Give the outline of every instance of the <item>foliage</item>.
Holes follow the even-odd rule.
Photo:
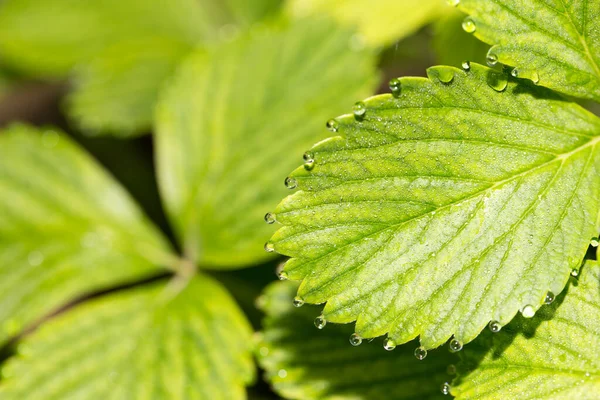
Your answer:
[[[600,119],[582,106],[600,101],[600,1],[494,0],[346,0],[194,0],[154,1],[3,0],[0,5],[0,90],[18,90],[23,80],[39,79],[67,89],[63,104],[68,123],[55,119],[65,129],[14,124],[0,131],[0,349],[2,357],[1,399],[222,399],[273,398],[260,387],[246,388],[255,381],[254,354],[274,392],[289,399],[424,399],[453,395],[461,399],[594,398],[600,389],[599,267],[589,247],[600,243]],[[152,137],[125,142],[154,156],[143,173],[121,146],[108,151],[127,168],[127,186],[117,181],[112,160],[94,150],[101,139],[83,139],[81,135],[131,138],[152,132]],[[444,65],[427,68],[427,78],[393,78],[388,93],[375,95],[380,75],[425,68],[434,56]],[[256,302],[265,317],[260,322],[250,302],[269,280],[261,274],[276,262],[276,252],[288,257],[276,270],[282,282],[271,283]],[[164,206],[165,217],[146,206],[145,197]],[[263,327],[253,338],[251,325]],[[156,185],[146,178],[156,172]],[[448,343],[449,351],[433,349]],[[398,42],[409,34],[415,41]]]

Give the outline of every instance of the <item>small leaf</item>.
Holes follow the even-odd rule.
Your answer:
[[[83,130],[92,134],[103,133],[112,133],[118,136],[130,136],[147,132],[151,128],[154,106],[160,89],[165,79],[171,75],[181,60],[190,50],[190,45],[159,37],[147,37],[142,39],[124,40],[102,51],[91,61],[82,65],[77,69],[75,79],[75,88],[68,99],[68,113]]]
[[[304,20],[289,24],[279,23],[257,28],[250,33],[209,52],[200,51],[185,63],[168,89],[157,111],[157,157],[159,183],[166,207],[188,257],[199,262],[205,267],[225,268],[244,266],[272,256],[263,251],[263,244],[273,231],[273,226],[260,222],[287,190],[283,184],[285,175],[323,131],[326,119],[353,103],[346,99],[356,99],[369,93],[374,87],[376,76],[374,66],[375,58],[371,52],[356,52],[349,49],[350,31],[323,20]],[[288,154],[300,154],[295,159]]]
[[[4,400],[39,399],[49,400],[71,398],[84,400],[107,399],[245,399],[244,385],[252,381],[254,370],[251,354],[251,329],[243,314],[228,293],[217,282],[206,276],[195,277],[180,293],[174,292],[175,286],[154,285],[149,287],[140,287],[104,296],[77,306],[47,323],[20,344],[18,355],[8,361],[3,370],[4,379],[0,383],[0,396]]]
[[[536,399],[596,399],[600,390],[600,268],[597,262],[589,261],[583,268],[578,282],[573,280],[566,293],[557,298],[551,305],[543,307],[533,319],[517,318],[498,333],[486,333],[464,351],[464,358],[458,368],[459,374],[451,393],[458,399]]]
[[[319,330],[312,324],[319,312],[316,307],[307,306],[297,309],[291,305],[298,285],[291,282],[280,282],[270,285],[259,299],[266,314],[263,333],[257,347],[257,356],[276,392],[287,399],[325,399],[348,400],[393,399],[444,399],[440,386],[454,378],[446,372],[456,359],[454,355],[444,351],[433,352],[423,360],[417,360],[414,355],[416,344],[396,347],[393,351],[386,351],[380,340],[372,343],[366,341],[357,347],[351,346],[348,339],[353,332],[353,326],[328,324]]]
[[[562,100],[547,89],[536,87],[473,63],[468,71],[436,66],[428,71],[429,79],[405,78],[391,82],[398,97],[378,95],[364,102],[366,110],[360,121],[348,114],[334,120],[339,135],[321,142],[310,151],[314,159],[313,169],[298,168],[291,175],[300,191],[284,199],[274,212],[282,226],[269,243],[276,252],[292,257],[283,268],[290,279],[303,281],[297,294],[308,303],[325,303],[325,319],[342,323],[357,320],[357,332],[365,338],[387,334],[399,344],[419,336],[424,347],[431,348],[444,344],[452,335],[467,344],[493,319],[506,325],[522,307],[535,312],[543,303],[547,290],[560,294],[572,269],[579,266],[596,231],[600,165],[600,119],[575,104]]]
[[[470,15],[468,20],[473,24],[472,32],[476,37],[493,46],[488,53],[490,59],[496,58],[498,62],[515,67],[517,75],[568,95],[600,101],[600,31],[597,27],[598,19],[600,15],[600,2],[584,0],[549,2],[545,0],[460,0],[459,9]]]
[[[39,318],[72,300],[89,292],[142,278],[160,271],[158,267],[167,263],[173,258],[170,247],[160,233],[145,217],[123,188],[63,134],[51,129],[41,130],[19,125],[0,132],[0,251],[0,344]]]
[[[354,45],[387,46],[411,34],[435,18],[444,8],[444,0],[377,0],[370,2],[362,0],[292,0],[287,3],[287,10],[290,15],[297,17],[303,17],[309,15],[329,15],[350,26],[357,26],[359,34],[353,38]]]

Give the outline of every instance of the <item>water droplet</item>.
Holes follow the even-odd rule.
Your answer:
[[[462,342],[459,340],[455,338],[453,338],[449,343],[449,348],[451,352],[457,352],[462,350],[463,346]]]
[[[454,6],[455,7],[459,5],[460,1],[461,0],[446,0],[447,4],[451,6]]]
[[[297,186],[297,182],[295,178],[290,177],[286,177],[284,183],[286,187],[287,188],[291,190],[291,189],[295,189]]]
[[[354,333],[350,336],[349,341],[352,346],[359,346],[362,342],[362,338],[356,333]]]
[[[293,306],[298,308],[303,306],[305,302],[301,297],[297,296],[293,299],[292,305],[293,303]]]
[[[42,264],[44,260],[44,256],[41,252],[37,251],[33,251],[29,253],[28,258],[28,263],[32,266],[38,266]]]
[[[548,305],[550,304],[555,300],[555,296],[554,293],[549,291],[546,295],[544,303]]]
[[[471,67],[470,61],[466,60],[462,62],[462,67],[464,71],[470,71]]]
[[[537,71],[533,71],[530,78],[533,83],[537,85],[539,82],[539,75]]]
[[[58,144],[60,137],[58,133],[54,131],[49,130],[49,131],[44,132],[42,136],[42,141],[43,145],[47,148],[53,148]]]
[[[353,112],[355,119],[359,121],[363,120],[366,113],[366,106],[364,102],[360,101],[356,103],[355,104],[353,108]]]
[[[519,76],[519,72],[517,68],[513,68],[510,73],[512,77],[518,78]]]
[[[389,80],[389,87],[394,97],[399,97],[401,93],[401,89],[402,83],[401,85],[401,80],[397,78],[396,78]]]
[[[278,372],[279,379],[280,378],[282,379],[286,378],[288,373],[287,372],[285,369],[280,369]]]
[[[498,58],[496,54],[491,52],[488,52],[486,59],[488,65],[492,67],[496,65],[498,61]]]
[[[493,89],[498,92],[501,92],[505,90],[508,84],[508,81],[505,75],[499,73],[491,72],[488,74],[487,81],[488,85]]]
[[[329,119],[331,120],[327,121],[326,126],[329,131],[334,132],[334,133],[338,131],[339,127],[339,126],[338,122],[334,119]]]
[[[600,243],[600,239],[597,237],[593,237],[590,241],[590,245],[593,247],[598,247]]]
[[[327,322],[326,321],[324,316],[322,315],[320,315],[316,317],[314,321],[314,324],[317,329],[323,329],[326,325]]]
[[[264,246],[264,250],[269,253],[274,251],[274,244],[270,242],[266,242]]]
[[[313,169],[314,167],[314,160],[312,160],[305,162],[304,165],[305,170],[309,171]]]
[[[574,268],[575,269],[572,269],[571,273],[570,273],[572,277],[576,277],[580,274],[579,273],[578,269]]]
[[[270,213],[266,213],[264,217],[265,222],[268,224],[272,224],[276,221],[275,216],[274,214]]]
[[[427,355],[427,350],[422,346],[420,346],[416,348],[414,352],[415,357],[419,360],[421,360],[425,359]]]
[[[453,364],[448,365],[448,366],[446,371],[448,375],[455,375],[457,373],[457,369],[455,365]]]
[[[284,280],[288,280],[288,275],[285,271],[281,271],[277,273],[277,275],[278,279],[284,281]]]
[[[448,395],[450,394],[450,390],[451,388],[449,383],[447,382],[446,382],[442,384],[440,390],[441,388],[441,393],[444,395]]]
[[[474,22],[471,18],[472,17],[466,17],[462,23],[462,27],[464,31],[468,33],[472,33],[476,31],[476,26]]]
[[[493,320],[494,321],[490,321],[490,322],[488,325],[489,330],[494,333],[498,333],[501,329],[502,328],[501,324],[497,321]]]
[[[521,311],[521,313],[524,318],[532,318],[535,314],[535,310],[533,306],[531,305],[526,305]]]
[[[388,337],[384,341],[383,346],[385,350],[390,351],[394,350],[396,348],[396,344],[393,340]]]
[[[303,158],[304,162],[314,162],[314,157],[313,153],[309,152],[305,152],[303,155]]]
[[[442,83],[447,84],[451,83],[453,81],[454,77],[454,73],[453,71],[449,69],[443,68],[438,71],[438,78]]]

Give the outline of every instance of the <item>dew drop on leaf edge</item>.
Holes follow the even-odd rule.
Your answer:
[[[354,333],[350,336],[349,341],[352,346],[359,346],[362,342],[362,338],[356,333]]]
[[[471,17],[466,17],[462,23],[462,27],[464,31],[468,33],[472,33],[476,31],[476,27],[475,23],[472,19]]]
[[[487,64],[492,67],[496,65],[498,61],[498,59],[497,55],[489,51],[486,57]]]
[[[356,103],[355,104],[353,108],[353,114],[356,120],[360,121],[365,118],[364,117],[366,113],[366,106],[364,102],[360,101]]]
[[[305,302],[301,297],[297,296],[293,299],[293,303],[292,301],[293,306],[298,308],[303,306]]]
[[[388,351],[391,351],[395,349],[397,345],[396,345],[395,341],[394,341],[388,337],[388,338],[385,339],[383,345],[384,349]]]
[[[531,305],[526,305],[526,306],[522,308],[521,313],[524,318],[532,318],[535,314],[535,310],[533,306]]]
[[[326,126],[328,130],[335,133],[336,132],[339,130],[339,124],[335,119],[331,119],[327,121]]]
[[[296,179],[291,177],[287,177],[284,182],[284,183],[286,187],[287,188],[291,190],[296,188],[297,187],[297,183]]]
[[[470,71],[471,67],[470,61],[466,60],[464,61],[463,61],[461,65],[463,70],[467,72]]]
[[[548,305],[552,303],[555,299],[555,297],[554,293],[549,291],[546,295],[545,299],[544,301],[546,305]]]
[[[427,355],[427,350],[422,346],[420,346],[416,348],[414,352],[415,357],[419,360],[421,360],[425,359]]]
[[[455,338],[453,338],[449,343],[449,348],[451,352],[458,352],[462,350],[463,346],[462,342],[459,340]]]
[[[501,324],[497,321],[493,320],[494,321],[490,321],[488,325],[489,330],[494,333],[498,333],[502,328]]]
[[[272,224],[276,221],[275,216],[275,215],[269,212],[265,214],[264,219],[267,224]]]
[[[266,242],[264,246],[264,250],[269,253],[274,252],[274,244],[270,242]]]
[[[325,317],[322,315],[320,315],[316,317],[314,321],[314,324],[317,329],[322,329],[326,326],[326,322],[327,324]]]
[[[438,79],[439,79],[441,83],[448,84],[452,82],[454,78],[454,72],[450,69],[449,69],[444,68],[439,70],[438,75]]]
[[[401,89],[402,83],[401,85],[401,80],[397,78],[394,78],[389,81],[389,87],[394,97],[399,97],[401,93]]]
[[[590,245],[593,247],[598,247],[600,244],[600,239],[597,237],[593,237],[590,241]]]

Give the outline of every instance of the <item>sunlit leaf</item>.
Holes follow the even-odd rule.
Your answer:
[[[358,46],[366,44],[373,46],[382,46],[389,45],[414,32],[440,14],[444,9],[444,0],[376,0],[372,1],[356,0],[290,0],[287,4],[287,10],[291,16],[302,17],[309,15],[330,15],[342,22],[358,28],[359,35],[354,38],[354,44]]]
[[[429,399],[443,399],[442,386],[453,378],[446,372],[454,369],[455,356],[445,351],[432,352],[422,361],[417,360],[414,355],[416,344],[399,346],[391,351],[385,351],[380,340],[369,342],[365,341],[358,347],[350,346],[349,339],[354,327],[346,325],[323,324],[317,317],[320,310],[313,306],[304,306],[300,309],[293,307],[292,302],[298,285],[289,281],[270,285],[259,299],[261,308],[265,311],[264,330],[256,349],[258,358],[276,392],[288,399],[333,399],[337,400],[406,399],[422,400]],[[321,326],[320,331],[315,325]]]
[[[563,93],[579,97],[600,100],[600,30],[597,25],[600,18],[600,2],[585,0],[559,1],[537,0],[459,0],[458,5],[459,9],[471,15],[465,21],[465,29],[473,33],[476,37],[493,46],[489,51],[488,58],[491,63],[497,62],[515,67],[514,74]]]
[[[283,182],[286,174],[298,161],[311,144],[326,134],[325,121],[371,91],[377,78],[373,54],[365,51],[356,52],[349,48],[351,32],[327,21],[310,19],[287,24],[281,23],[255,29],[248,35],[208,52],[199,52],[186,62],[159,105],[157,113],[157,149],[158,177],[165,204],[187,256],[199,262],[205,267],[231,267],[244,266],[271,256],[263,251],[263,244],[273,231],[272,227],[260,222],[286,192]]]
[[[123,188],[63,134],[50,129],[40,130],[23,126],[15,126],[0,133],[0,281],[0,343],[19,332],[26,326],[63,304],[87,293],[156,274],[159,267],[171,262],[170,248],[165,239],[145,217]]]
[[[464,358],[459,367],[459,377],[450,391],[459,399],[487,400],[500,398],[508,400],[535,399],[555,400],[564,399],[591,400],[597,399],[600,392],[600,268],[596,261],[585,264],[579,281],[573,280],[566,294],[558,297],[551,306],[542,307],[533,319],[525,319],[520,317],[497,333],[487,333],[464,350]]]
[[[251,356],[251,329],[244,316],[230,296],[217,282],[204,275],[191,280],[180,293],[176,284],[166,287],[159,285],[135,288],[102,297],[77,306],[47,323],[20,344],[18,353],[3,369],[4,378],[0,383],[0,397],[4,400],[40,399],[49,400],[61,400],[69,398],[84,400],[111,399],[167,399],[171,400],[206,399],[229,400],[246,399],[244,385],[253,380],[254,368]]]
[[[302,280],[298,295],[308,303],[327,303],[324,310],[326,319],[337,322],[357,321],[356,330],[363,338],[387,334],[399,344],[420,336],[421,343],[428,348],[439,346],[453,336],[463,344],[473,340],[491,319],[507,324],[522,307],[535,312],[543,303],[547,290],[560,294],[573,268],[579,267],[591,239],[595,234],[599,206],[600,140],[600,118],[544,89],[506,76],[473,63],[467,71],[444,66],[428,69],[429,78],[404,78],[391,82],[397,96],[383,95],[366,100],[356,116],[344,115],[330,124],[340,135],[318,143],[310,152],[311,166],[297,168],[291,175],[300,190],[282,201],[275,211],[275,218],[282,225],[267,247],[292,258],[283,269],[290,279]]]

